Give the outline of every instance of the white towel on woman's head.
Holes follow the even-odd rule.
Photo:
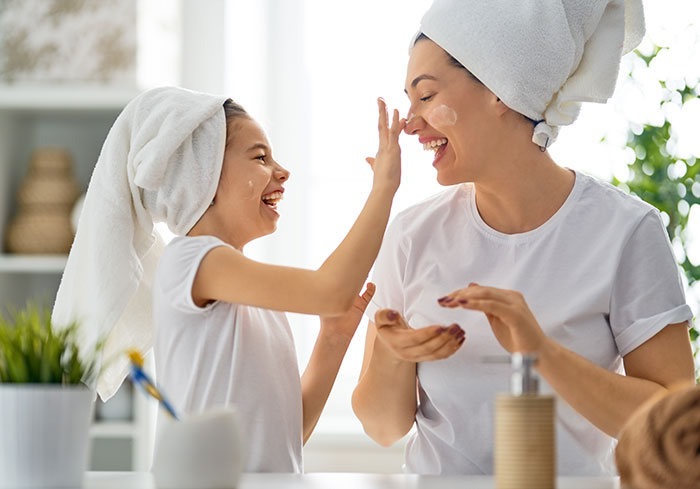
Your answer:
[[[642,0],[436,0],[422,18],[419,34],[423,33],[456,59],[512,109],[539,123],[533,133],[533,142],[545,147],[556,139],[559,126],[571,124],[578,117],[581,101],[604,102],[613,94],[618,74],[621,55],[631,51],[641,40],[645,33]]]
[[[87,347],[106,337],[103,358],[106,364],[97,382],[97,392],[104,401],[114,394],[127,374],[129,366],[124,350],[137,347],[143,354],[151,347],[152,327],[151,285],[163,244],[154,230],[154,222],[166,222],[173,233],[185,235],[204,213],[215,195],[222,167],[226,136],[226,124],[223,105],[227,98],[173,87],[162,87],[144,92],[129,103],[116,120],[105,141],[90,181],[76,234],[60,284],[52,315],[54,323],[60,326],[77,320],[80,325],[81,343]]]

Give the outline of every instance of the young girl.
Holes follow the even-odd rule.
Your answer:
[[[404,125],[395,110],[390,127],[384,101],[379,101],[379,149],[376,158],[368,158],[375,175],[367,203],[346,238],[317,271],[262,264],[246,257],[242,251],[246,242],[274,232],[279,215],[276,209],[290,173],[276,162],[263,129],[239,106],[224,98],[175,88],[162,88],[145,92],[126,107],[108,136],[88,189],[85,206],[54,309],[54,320],[65,322],[79,317],[94,336],[108,335],[106,355],[135,344],[143,350],[149,346],[151,321],[155,323],[155,356],[158,381],[177,411],[184,414],[200,412],[216,406],[234,405],[238,412],[247,451],[246,471],[302,472],[302,442],[308,439],[320,415],[348,345],[374,289],[371,284],[361,297],[357,297],[378,252],[400,177],[400,150],[397,139]],[[300,381],[291,332],[284,314],[278,310],[321,315],[321,329],[307,368]],[[124,365],[109,366],[96,386],[102,398],[109,398],[124,378]],[[161,253],[152,227],[155,221],[165,221],[177,236]],[[148,306],[152,296],[153,320]]]

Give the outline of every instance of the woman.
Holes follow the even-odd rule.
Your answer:
[[[405,87],[412,106],[405,132],[417,136],[426,149],[434,150],[438,182],[451,188],[397,215],[387,232],[372,276],[378,290],[366,313],[374,318],[368,329],[362,373],[353,396],[353,408],[368,435],[386,447],[416,427],[406,446],[406,471],[427,474],[492,474],[493,407],[496,394],[508,390],[509,366],[484,362],[485,357],[519,351],[536,354],[544,392],[554,392],[558,399],[558,469],[560,474],[591,475],[614,474],[614,437],[639,404],[677,381],[693,381],[693,362],[687,328],[691,315],[659,212],[648,205],[590,177],[555,164],[546,149],[555,140],[558,126],[574,122],[581,101],[605,101],[613,92],[621,54],[637,45],[644,31],[640,2],[602,1],[482,2],[478,0],[437,0],[425,15],[411,50]],[[459,322],[467,333],[462,348],[442,342],[435,325]]]

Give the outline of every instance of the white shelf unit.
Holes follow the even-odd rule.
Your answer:
[[[73,160],[73,172],[84,192],[106,135],[121,110],[139,92],[135,89],[82,86],[43,87],[39,86],[0,86],[0,231],[2,239],[0,250],[0,309],[6,312],[8,308],[24,306],[29,299],[50,307],[53,303],[62,272],[66,262],[66,255],[15,255],[7,252],[4,241],[6,229],[16,212],[16,192],[25,175],[33,150],[42,147],[59,147],[67,149]],[[148,470],[151,458],[152,434],[152,416],[148,401],[139,392],[132,392],[132,419],[116,422],[96,421],[92,429],[93,447],[104,441],[128,441],[129,456],[117,455],[128,460],[130,470]],[[106,454],[107,463],[103,463],[105,471],[111,468]]]

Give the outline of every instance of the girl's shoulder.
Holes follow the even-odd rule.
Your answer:
[[[163,252],[163,256],[173,257],[195,253],[201,250],[219,246],[230,246],[219,238],[212,236],[206,235],[204,236],[177,236],[170,241],[165,247]]]
[[[197,269],[204,255],[214,248],[221,246],[230,246],[219,238],[212,236],[177,236],[170,241],[165,247],[159,261],[156,276],[157,280],[162,280],[167,275],[186,273],[191,269]]]

